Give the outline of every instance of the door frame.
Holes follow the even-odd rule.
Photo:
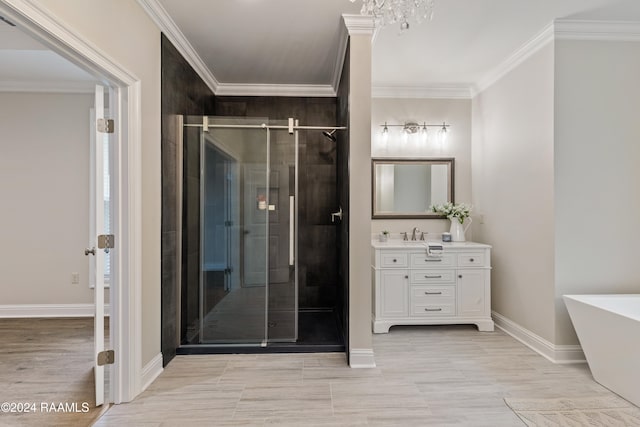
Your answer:
[[[40,41],[54,51],[90,73],[109,86],[114,87],[117,116],[114,143],[114,231],[118,250],[114,251],[116,267],[110,292],[110,320],[111,340],[116,357],[111,369],[110,388],[110,400],[114,403],[129,402],[142,391],[141,304],[142,219],[141,210],[142,179],[141,170],[141,81],[134,75],[86,42],[63,22],[59,22],[45,9],[31,0],[0,0],[0,12],[31,36]]]

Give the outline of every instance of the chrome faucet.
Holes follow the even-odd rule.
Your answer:
[[[420,230],[416,227],[414,227],[412,233],[411,241],[416,241],[417,239],[417,235],[415,234],[420,232]]]
[[[407,233],[408,232],[403,232],[400,234],[403,234],[403,240],[406,241],[408,240]]]

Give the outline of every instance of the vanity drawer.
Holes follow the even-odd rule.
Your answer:
[[[408,267],[408,254],[400,252],[381,252],[380,259],[381,267]]]
[[[451,316],[455,315],[455,301],[446,299],[441,302],[412,302],[411,307],[411,316],[426,317]]]
[[[423,253],[415,253],[411,254],[411,267],[431,267],[435,268],[455,266],[455,258],[453,254],[444,254],[440,257],[433,257],[427,256],[426,251]]]
[[[444,299],[448,299],[450,303],[455,302],[456,290],[455,286],[437,286],[434,285],[430,286],[415,286],[411,287],[411,301],[414,303],[432,303],[445,302]]]
[[[484,253],[476,252],[478,253],[462,253],[457,255],[457,265],[460,267],[470,267],[485,266],[485,258]]]
[[[414,270],[410,272],[411,284],[433,283],[455,283],[455,270],[435,269],[430,270]]]

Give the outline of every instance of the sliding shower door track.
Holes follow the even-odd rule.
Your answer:
[[[345,346],[338,344],[307,344],[285,343],[270,343],[264,347],[259,344],[255,345],[229,345],[207,344],[196,344],[179,346],[176,350],[176,355],[211,354],[259,354],[282,353],[318,353],[345,352]]]

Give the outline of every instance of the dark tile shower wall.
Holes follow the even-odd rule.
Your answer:
[[[334,308],[338,298],[338,284],[336,244],[336,225],[331,223],[331,213],[337,211],[338,205],[336,186],[336,160],[335,143],[327,140],[320,131],[300,131],[299,136],[299,245],[299,308]],[[298,119],[301,125],[326,126],[336,126],[336,98],[264,97],[215,97],[216,116],[267,117],[271,120],[285,120],[291,117]]]
[[[177,231],[178,227],[176,203],[177,177],[177,136],[183,130],[175,128],[175,115],[201,115],[214,114],[214,95],[202,80],[164,35],[161,35],[161,49],[162,139],[161,143],[162,159],[162,272],[161,295],[162,303],[161,312],[163,365],[166,365],[175,355],[179,335],[183,336],[185,331],[178,331],[177,317],[180,312],[183,316],[181,322],[183,330],[192,320],[184,317],[188,312],[197,313],[197,310],[182,310],[178,305],[178,294],[180,287],[176,280],[177,258]],[[199,211],[199,151],[187,145],[184,154],[184,197],[183,214],[192,216]],[[182,277],[183,283],[198,284],[199,269],[199,217],[195,222],[192,217],[187,228],[183,228]],[[197,304],[197,291],[188,293],[186,287],[182,292],[182,296],[190,305]]]
[[[345,344],[348,354],[349,348],[349,222],[349,155],[350,147],[349,132],[340,132],[338,136],[337,157],[337,195],[339,203],[343,210],[343,218],[338,228],[337,237],[338,277],[338,297],[337,306],[342,325]],[[349,94],[350,68],[349,64],[350,58],[350,47],[348,43],[337,95],[337,106],[336,117],[338,125],[348,127],[349,121]]]

